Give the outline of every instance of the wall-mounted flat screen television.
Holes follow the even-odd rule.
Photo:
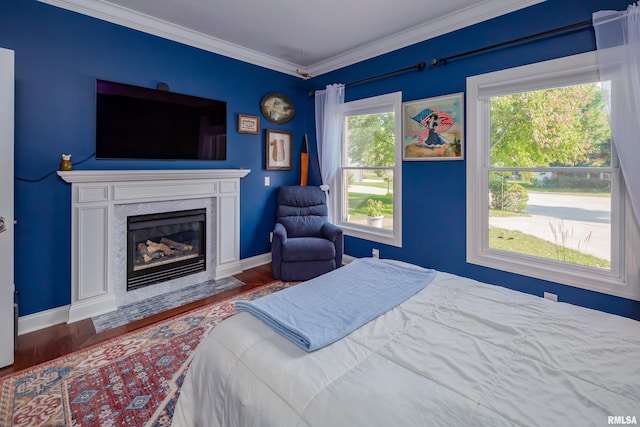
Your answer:
[[[226,160],[227,102],[101,80],[96,81],[96,158],[109,159]]]

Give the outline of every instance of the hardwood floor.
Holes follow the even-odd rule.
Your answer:
[[[266,264],[245,271],[234,276],[246,284],[239,287],[225,291],[219,294],[172,309],[137,321],[96,334],[92,319],[87,319],[69,324],[62,324],[18,336],[18,350],[15,354],[15,361],[13,365],[0,369],[0,377],[16,372],[96,344],[148,325],[161,321],[188,311],[223,299],[274,281],[271,264]]]

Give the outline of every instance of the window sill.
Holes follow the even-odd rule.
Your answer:
[[[371,241],[378,243],[385,244],[397,247],[402,247],[402,241],[400,236],[395,235],[391,230],[379,229],[371,227],[354,227],[347,223],[340,223],[339,226],[343,229],[344,235],[358,238]]]
[[[488,250],[474,254],[467,251],[467,262],[473,264],[508,272],[588,290],[633,300],[640,301],[640,286],[631,286],[622,278],[616,277],[609,272],[594,268],[590,271],[585,271],[584,267],[575,267],[570,264],[548,260],[537,260],[532,264],[530,257],[507,253],[496,250]]]

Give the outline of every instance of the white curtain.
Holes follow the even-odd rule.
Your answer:
[[[613,81],[614,85],[606,85],[602,88],[609,92],[613,89],[615,98],[608,109],[613,141],[618,154],[621,169],[630,197],[636,220],[640,223],[640,143],[640,6],[636,3],[630,5],[626,11],[601,11],[593,13],[593,23],[596,36],[601,81]]]
[[[327,193],[327,202],[329,209],[329,219],[332,220],[332,204],[328,192],[332,185],[340,162],[340,152],[342,132],[342,123],[339,114],[339,106],[344,103],[345,86],[341,84],[326,85],[326,90],[318,91],[315,92],[315,111],[316,137],[319,163],[322,181],[321,189]]]

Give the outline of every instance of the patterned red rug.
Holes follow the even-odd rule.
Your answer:
[[[275,282],[184,314],[130,333],[95,346],[54,360],[0,379],[0,426],[7,426],[169,426],[183,380],[194,350],[218,323],[236,312],[234,302],[241,299],[252,300],[293,285],[289,283]]]

